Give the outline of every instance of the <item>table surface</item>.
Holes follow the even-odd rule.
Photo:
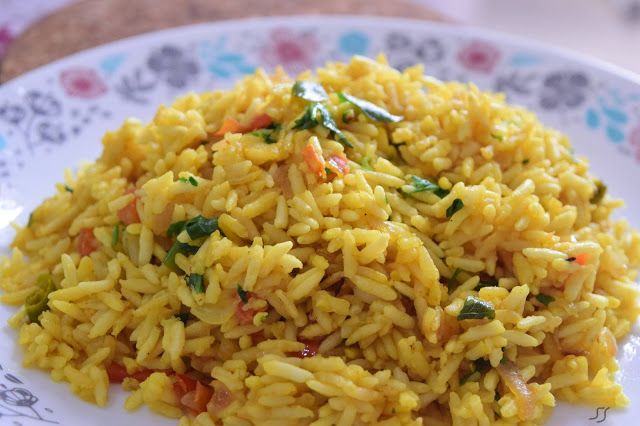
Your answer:
[[[210,0],[83,0],[69,5],[46,16],[33,24],[9,45],[0,70],[0,82],[7,81],[27,71],[78,51],[119,39],[155,30],[194,23],[247,17],[303,14],[358,14],[409,17],[440,21],[445,20],[443,16],[409,0],[243,0],[222,1]],[[105,21],[105,17],[113,18]]]

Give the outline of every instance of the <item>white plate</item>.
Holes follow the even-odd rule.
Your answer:
[[[482,88],[504,91],[511,101],[537,111],[545,123],[569,133],[577,153],[590,157],[593,171],[605,180],[614,195],[625,198],[629,206],[622,213],[639,226],[640,200],[635,187],[640,180],[640,77],[585,57],[482,30],[407,20],[361,17],[289,17],[221,22],[178,28],[144,35],[83,52],[31,72],[0,87],[0,253],[6,253],[13,233],[8,224],[12,221],[26,223],[30,211],[53,190],[53,183],[61,180],[63,167],[72,167],[84,160],[92,160],[99,154],[101,134],[117,127],[129,115],[149,120],[158,106],[189,90],[200,91],[230,86],[236,79],[260,66],[270,70],[279,63],[292,73],[322,65],[326,60],[346,60],[355,53],[372,56],[385,51],[391,64],[400,67],[418,62],[425,63],[427,72],[440,78],[472,81]],[[176,423],[141,410],[131,415],[121,407],[125,394],[114,386],[109,407],[100,409],[72,397],[66,384],[55,384],[41,371],[21,368],[15,333],[4,325],[0,330],[0,425],[41,425],[48,421],[66,425],[111,425],[115,424],[172,425]],[[555,425],[614,424],[635,424],[640,415],[637,403],[626,410],[559,405],[549,424]],[[632,402],[640,398],[640,334],[637,328],[619,349],[621,368],[619,378]],[[4,324],[12,311],[0,306],[0,324]]]

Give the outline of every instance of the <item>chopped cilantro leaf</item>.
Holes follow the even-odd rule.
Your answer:
[[[443,189],[436,184],[427,179],[416,176],[411,176],[411,181],[412,189],[407,192],[410,194],[424,192],[431,192],[438,196],[438,197],[443,198],[450,193],[448,190]]]
[[[451,205],[447,208],[446,213],[446,217],[450,219],[453,215],[464,207],[464,204],[462,200],[458,198],[456,198]]]
[[[464,304],[462,309],[457,317],[458,320],[475,319],[480,319],[484,318],[493,319],[495,318],[495,311],[493,305],[489,302],[485,301],[474,296],[467,296]]]
[[[198,185],[198,181],[192,176],[187,177],[189,178],[180,178],[177,180],[183,183],[188,183],[195,187],[199,186]]]
[[[115,224],[113,227],[112,231],[111,246],[113,248],[115,248],[119,242],[120,238],[120,224]]]
[[[191,289],[197,293],[205,293],[204,280],[203,275],[193,273],[185,277],[186,283]]]
[[[555,301],[555,298],[552,296],[541,293],[536,296],[536,300],[540,302],[542,304],[546,306],[547,306],[554,301]]]
[[[68,193],[72,193],[75,191],[72,188],[65,184],[64,187],[65,191],[70,192]]]
[[[164,258],[163,262],[167,267],[175,272],[181,271],[175,262],[175,256],[179,253],[185,255],[194,254],[198,252],[199,247],[176,241],[169,250]]]
[[[237,293],[239,297],[243,303],[244,304],[248,303],[249,299],[249,297],[248,292],[243,289],[239,284],[237,287]]]

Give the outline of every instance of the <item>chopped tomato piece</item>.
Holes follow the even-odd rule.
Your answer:
[[[250,132],[256,130],[265,128],[272,124],[273,120],[268,114],[264,113],[258,115],[253,118],[249,125],[245,127],[244,132]]]
[[[129,376],[125,367],[115,363],[112,363],[106,367],[106,370],[110,383],[122,383],[125,378]]]
[[[575,258],[575,263],[576,263],[582,266],[586,265],[588,261],[588,255],[585,253],[581,253],[583,254],[578,254],[574,256]]]
[[[253,318],[257,311],[251,308],[245,307],[245,305],[241,300],[236,306],[236,316],[239,323],[243,325],[253,324]]]
[[[128,373],[125,367],[116,363],[112,363],[106,367],[106,369],[110,383],[122,383],[125,378],[130,377],[135,379],[140,382],[145,380],[155,371],[148,369],[144,368],[135,372],[131,374]]]
[[[140,219],[138,213],[136,205],[138,200],[134,193],[135,189],[131,189],[126,192],[129,193],[134,194],[134,196],[133,200],[117,212],[118,217],[125,225],[129,225],[135,223],[140,223]]]
[[[236,133],[242,132],[243,128],[239,122],[233,118],[225,118],[219,130],[214,133],[215,136],[224,136],[227,132]]]
[[[294,356],[300,358],[312,357],[318,354],[320,345],[323,340],[315,339],[298,339],[299,342],[305,345],[301,351],[288,353],[289,356]]]
[[[196,384],[195,395],[194,400],[196,411],[199,413],[206,411],[206,407],[211,398],[214,390],[198,381]]]
[[[321,148],[317,139],[312,139],[305,147],[302,152],[303,157],[305,161],[311,172],[315,174],[321,178],[326,178],[325,161],[322,155]]]
[[[80,230],[77,241],[77,249],[81,256],[87,256],[97,249],[99,247],[98,242],[93,233],[93,228],[84,228]]]
[[[154,371],[149,369],[141,369],[131,374],[130,376],[140,382],[141,382],[147,379]]]
[[[348,163],[347,158],[341,153],[339,154],[335,153],[330,155],[326,163],[326,167],[334,173],[340,177],[344,176],[344,175],[348,174],[350,169]]]
[[[222,383],[214,380],[213,385],[213,395],[209,402],[207,407],[209,412],[213,414],[217,414],[231,403],[232,399],[231,393],[227,387]]]
[[[196,383],[197,381],[183,374],[176,373],[174,377],[174,390],[179,400],[188,393],[196,390]]]

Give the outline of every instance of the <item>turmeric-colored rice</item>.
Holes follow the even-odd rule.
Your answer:
[[[34,210],[29,226],[17,226],[12,257],[0,260],[1,301],[19,307],[10,324],[17,328],[26,366],[44,369],[84,400],[105,406],[111,380],[132,392],[124,405],[131,411],[146,403],[155,412],[179,419],[179,425],[350,425],[354,424],[471,425],[542,424],[558,401],[622,408],[630,402],[615,379],[617,341],[629,332],[638,315],[636,275],[640,260],[640,237],[626,222],[611,220],[611,212],[623,203],[604,194],[605,186],[589,174],[587,160],[574,158],[567,136],[543,126],[532,112],[506,104],[502,95],[481,92],[473,85],[441,82],[424,75],[419,65],[400,72],[379,61],[354,56],[350,63],[334,63],[292,79],[279,70],[272,77],[259,70],[228,91],[186,95],[169,107],[162,106],[148,125],[132,120],[104,136],[102,156],[57,186],[55,194]],[[379,107],[375,115],[363,99]]]

